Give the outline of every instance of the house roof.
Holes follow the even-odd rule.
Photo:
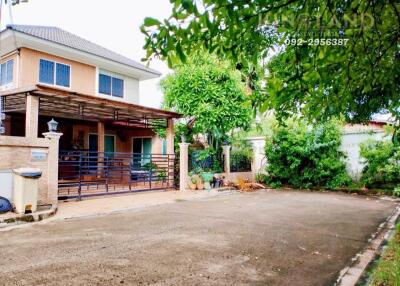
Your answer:
[[[370,124],[345,124],[342,130],[342,134],[356,134],[375,133],[383,133],[384,131],[384,127],[379,125],[373,124],[373,122],[368,123]]]
[[[8,29],[29,35],[38,38],[62,45],[71,48],[97,56],[144,71],[160,76],[161,73],[153,69],[147,67],[135,61],[87,40],[57,27],[49,26],[20,25],[8,25],[7,28]]]
[[[372,117],[371,122],[381,123],[386,124],[394,124],[395,122],[395,118],[392,114],[388,113],[384,113],[386,114],[374,114]]]

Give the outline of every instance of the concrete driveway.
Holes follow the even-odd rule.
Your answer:
[[[365,247],[368,239],[382,221],[392,213],[396,205],[392,202],[356,196],[327,193],[261,191],[247,194],[236,193],[217,196],[212,198],[190,201],[179,200],[175,203],[103,216],[56,221],[0,233],[0,284],[5,285],[217,285],[331,285],[337,277],[340,270],[348,265],[354,255]]]

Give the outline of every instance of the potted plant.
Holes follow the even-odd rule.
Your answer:
[[[198,180],[197,179],[196,185],[198,190],[203,190],[204,188],[204,183],[201,177],[199,176],[197,176]]]
[[[190,182],[195,182],[196,186],[198,190],[203,190],[204,188],[204,184],[203,180],[201,176],[202,172],[202,169],[199,167],[195,167],[197,168],[194,168],[190,174],[191,174],[190,178],[192,181]]]
[[[189,189],[192,190],[196,190],[197,186],[197,182],[198,180],[197,176],[191,173],[189,176],[189,183],[188,181]]]
[[[201,175],[202,178],[204,182],[204,186],[206,190],[211,190],[211,182],[212,182],[214,177],[214,173],[213,173],[209,171],[210,172],[203,172]]]

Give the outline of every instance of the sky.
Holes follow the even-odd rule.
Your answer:
[[[14,24],[28,24],[33,25],[56,26],[96,43],[139,62],[145,56],[145,52],[142,48],[144,44],[144,36],[139,29],[145,17],[151,17],[161,19],[167,18],[172,10],[169,0],[28,0],[28,3],[22,3],[18,5],[12,6],[12,15]],[[160,107],[162,100],[162,93],[159,87],[159,78],[140,82],[140,104],[152,107]],[[164,75],[171,72],[165,63],[159,60],[155,60],[150,63],[150,67],[159,71]],[[1,18],[0,28],[4,29],[7,24],[11,24],[8,8],[3,6]]]

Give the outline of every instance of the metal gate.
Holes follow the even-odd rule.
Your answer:
[[[60,151],[59,160],[59,172],[58,193],[59,199],[80,198],[84,197],[135,192],[150,190],[160,190],[174,187],[174,174],[175,156],[172,154],[138,154],[114,152],[70,151]]]

